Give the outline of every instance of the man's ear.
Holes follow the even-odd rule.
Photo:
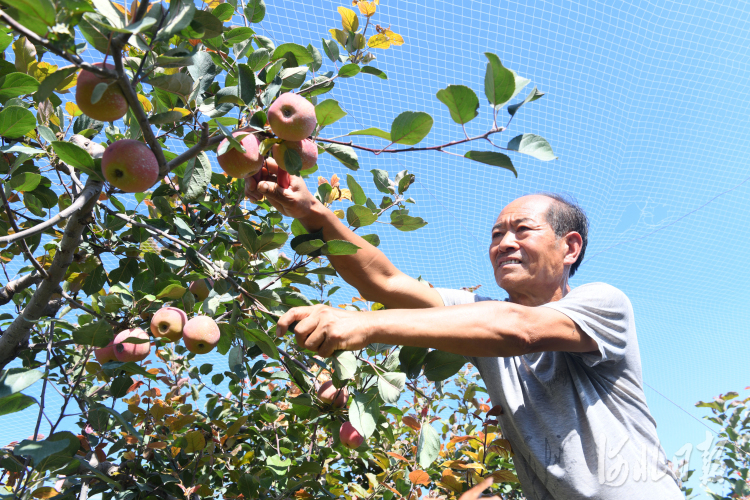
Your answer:
[[[581,235],[577,232],[571,232],[563,237],[565,248],[564,265],[574,265],[580,254],[582,249],[583,243]]]

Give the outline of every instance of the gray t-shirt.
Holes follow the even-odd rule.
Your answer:
[[[543,352],[511,357],[486,357],[468,358],[479,370],[494,406],[500,405],[504,411],[498,418],[503,435],[512,445],[518,477],[528,500],[567,500],[590,499],[613,500],[684,499],[672,471],[667,469],[665,455],[657,436],[655,422],[649,411],[642,386],[641,364],[632,307],[626,295],[612,286],[602,283],[592,283],[575,288],[561,300],[543,305],[568,316],[598,344],[598,353]],[[490,299],[465,291],[437,289],[447,307]]]

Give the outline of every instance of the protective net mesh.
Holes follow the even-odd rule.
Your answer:
[[[360,154],[361,170],[352,174],[378,204],[381,197],[372,186],[370,168],[385,169],[392,177],[404,168],[416,174],[417,183],[408,192],[416,201],[411,213],[430,222],[425,228],[405,234],[379,223],[363,231],[379,233],[383,250],[400,269],[442,287],[481,286],[478,293],[498,298],[505,296],[495,283],[487,256],[490,227],[503,206],[520,195],[548,190],[573,195],[590,215],[591,227],[587,258],[571,285],[602,281],[622,289],[632,300],[637,320],[646,391],[668,457],[686,444],[702,444],[707,428],[695,419],[705,414],[693,407],[696,401],[747,386],[747,334],[750,269],[745,263],[750,236],[749,181],[748,92],[750,83],[748,5],[700,1],[623,2],[553,1],[383,1],[373,21],[404,36],[404,46],[378,52],[373,64],[387,73],[388,81],[365,75],[338,81],[334,90],[318,99],[335,98],[349,114],[321,134],[329,138],[372,126],[387,128],[400,111],[427,111],[436,122],[424,145],[438,145],[464,137],[434,93],[452,83],[470,86],[481,98],[480,116],[465,126],[470,137],[486,132],[493,121],[483,90],[486,51],[495,52],[506,66],[533,82],[518,96],[522,99],[534,84],[547,95],[521,109],[506,133],[493,136],[503,146],[515,135],[531,132],[546,137],[560,159],[549,163],[514,154],[518,180],[509,171],[434,152],[382,155]],[[340,26],[339,1],[293,2],[268,1],[268,12],[259,32],[276,42],[313,43],[322,53],[321,37],[330,38],[327,29]],[[347,169],[328,155],[321,156],[318,175],[346,177]],[[19,416],[1,432],[15,439],[30,434],[34,424]],[[491,144],[485,142],[452,149],[461,155],[469,149],[491,150]],[[386,145],[378,139],[360,137],[354,142],[374,147]],[[701,454],[693,452],[691,468],[702,470]],[[92,48],[84,55],[89,62],[102,59]],[[321,71],[335,69],[326,57]],[[185,147],[170,142],[173,152]],[[221,363],[216,353],[206,360]],[[348,288],[338,294],[345,301]],[[502,111],[502,124],[510,117]]]

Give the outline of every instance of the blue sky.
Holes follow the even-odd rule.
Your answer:
[[[699,1],[610,2],[564,1],[383,1],[373,21],[404,36],[406,45],[378,53],[373,65],[387,72],[387,82],[367,75],[338,82],[333,92],[319,98],[336,98],[349,114],[322,135],[330,137],[373,126],[387,129],[400,111],[427,111],[436,122],[424,145],[436,145],[463,137],[434,93],[452,83],[470,86],[480,97],[480,115],[466,127],[471,136],[484,132],[491,126],[491,113],[483,92],[486,50],[497,54],[506,66],[531,80],[542,92],[545,97],[522,108],[506,133],[496,136],[499,145],[522,133],[538,133],[549,141],[560,160],[545,163],[530,157],[512,156],[520,177],[516,180],[508,171],[433,152],[386,156],[359,155],[362,168],[353,174],[373,199],[379,200],[368,170],[381,167],[392,175],[406,168],[418,178],[409,193],[416,201],[411,213],[430,222],[424,229],[403,234],[388,226],[374,225],[387,255],[407,274],[423,277],[440,287],[477,286],[482,294],[501,299],[504,295],[494,282],[487,254],[490,227],[503,206],[518,196],[543,190],[575,195],[592,220],[586,260],[571,285],[602,281],[622,289],[631,298],[635,310],[647,397],[668,457],[689,442],[694,448],[705,440],[706,427],[698,420],[707,413],[694,407],[695,402],[750,385],[747,336],[750,267],[746,263],[750,230],[750,182],[741,184],[750,174],[747,159],[750,155],[748,88],[750,69],[746,63],[750,45],[750,6]],[[260,32],[277,42],[313,43],[318,49],[329,28],[340,27],[336,6],[351,4],[343,1],[284,2],[268,0],[268,14]],[[346,177],[347,169],[326,155],[319,162],[321,175]],[[32,434],[24,416],[9,427],[18,432],[0,435],[2,443]],[[702,464],[700,452],[693,449],[690,465],[700,480]],[[360,138],[359,144],[382,145],[378,139]],[[98,61],[100,55],[91,49],[86,60]],[[323,70],[334,69],[326,58]]]

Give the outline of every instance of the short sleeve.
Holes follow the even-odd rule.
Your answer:
[[[626,295],[618,289],[604,283],[592,283],[575,288],[561,300],[543,305],[556,310],[566,315],[598,344],[598,353],[571,353],[581,358],[587,366],[593,367],[600,363],[619,361],[625,357],[628,341],[635,330],[632,306]]]

